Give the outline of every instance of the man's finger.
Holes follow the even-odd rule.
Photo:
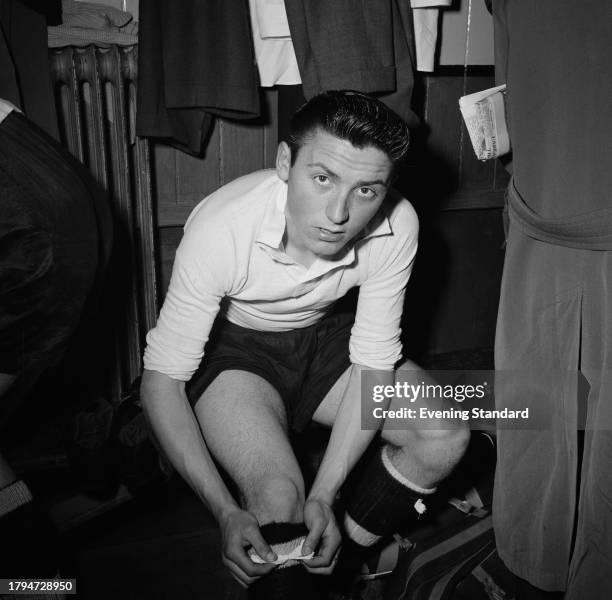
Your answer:
[[[244,589],[248,589],[248,585],[233,571],[231,567],[227,566],[228,569],[232,578]]]
[[[309,561],[306,561],[303,563],[306,570],[313,574],[320,575],[330,575],[334,571],[337,561],[338,552],[336,553],[332,559],[331,564],[321,564],[322,559],[318,558],[313,559]]]
[[[317,575],[330,575],[334,570],[337,563],[340,551],[340,545],[339,545],[332,559],[331,563],[327,566],[317,566],[316,560],[319,559],[314,559],[311,561],[305,561],[304,565],[307,571]],[[316,564],[311,564],[314,562]]]
[[[333,555],[330,560],[330,558],[326,556],[316,556],[309,560],[303,562],[306,567],[313,568],[328,567],[332,563]]]
[[[222,560],[224,565],[226,566],[229,571],[231,576],[245,589],[258,579],[250,577],[241,569],[235,563],[228,559],[224,556]]]
[[[254,526],[253,528],[248,530],[244,535],[245,538],[251,545],[260,558],[268,563],[270,563],[276,560],[277,556],[263,537],[259,528]]]
[[[320,540],[326,525],[325,519],[318,517],[311,522],[306,524],[309,528],[309,532],[302,546],[302,554],[305,555],[309,554],[317,549]]]
[[[315,567],[307,566],[306,563],[304,565],[306,570],[310,573],[314,575],[322,576],[330,575],[333,573],[335,565],[330,565],[323,567]]]
[[[322,538],[321,545],[317,558],[321,558],[324,559],[326,564],[331,564],[332,561],[337,551],[341,541],[341,535],[333,522],[328,527]]]
[[[337,558],[340,546],[341,536],[339,532],[335,526],[331,525],[323,536],[320,549],[317,555],[312,559],[304,563],[305,567],[310,571],[320,574],[327,574],[332,572],[334,567],[334,562]]]
[[[237,565],[246,574],[251,577],[255,577],[265,575],[275,568],[275,564],[257,564],[252,561],[242,546],[237,547],[228,547],[225,552],[225,558]]]

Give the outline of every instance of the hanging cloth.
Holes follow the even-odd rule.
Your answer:
[[[425,72],[433,72],[435,63],[435,54],[437,46],[438,32],[439,7],[449,7],[452,0],[411,0],[411,5],[413,9],[413,18],[416,53],[417,70]]]
[[[249,0],[249,6],[255,57],[259,74],[261,87],[270,87],[276,85],[293,85],[300,84],[301,80],[296,57],[291,39],[287,17],[283,0]]]
[[[169,0],[149,0],[140,3],[137,134],[146,137],[166,138],[180,148],[194,154],[199,154],[209,130],[213,115],[241,119],[256,117],[260,111],[257,73],[254,60],[248,12],[245,3],[239,0],[182,0],[176,3]]]
[[[62,10],[59,1],[39,2],[31,0],[26,4],[16,0],[0,0],[0,96],[20,108],[26,116],[55,138],[59,139],[56,110],[49,70],[47,42],[47,14],[53,23],[57,23]]]
[[[349,89],[380,95],[380,99],[386,103],[411,124],[415,124],[417,119],[410,107],[414,78],[415,53],[410,6],[398,0],[371,0],[366,3],[359,0],[335,0],[331,2],[321,2],[317,0],[286,0],[285,4],[293,43],[302,79],[304,94],[307,99],[325,90]]]

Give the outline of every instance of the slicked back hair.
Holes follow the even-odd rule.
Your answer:
[[[397,166],[406,156],[409,146],[409,131],[406,122],[396,113],[379,100],[360,92],[350,91],[328,91],[313,97],[299,108],[291,118],[288,142],[291,152],[291,165],[295,162],[299,149],[318,129],[348,142],[359,149],[372,146],[384,152],[389,158],[395,170]]]

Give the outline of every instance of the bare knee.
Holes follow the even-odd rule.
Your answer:
[[[446,427],[442,429],[420,430],[419,435],[424,444],[441,445],[449,449],[449,453],[454,457],[456,463],[459,461],[467,449],[471,435],[470,429],[464,421],[453,422],[450,427],[445,423]]]
[[[470,438],[470,431],[468,426],[461,421],[451,423],[440,423],[438,427],[434,424],[427,428],[398,430],[383,430],[382,437],[384,441],[411,454],[417,454],[428,457],[434,463],[438,458],[446,464],[457,464],[467,449]]]
[[[304,490],[302,484],[290,478],[276,475],[272,475],[259,480],[255,487],[246,494],[246,501],[247,509],[255,515],[261,524],[272,522],[300,522],[303,518]]]
[[[423,428],[406,429],[400,430],[388,429],[383,429],[382,436],[384,441],[393,445],[407,448],[428,445],[442,446],[450,448],[454,448],[463,453],[467,447],[470,437],[469,427],[464,423],[460,421],[451,423],[432,423]]]

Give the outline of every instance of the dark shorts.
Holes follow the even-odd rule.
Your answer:
[[[187,393],[191,406],[195,405],[205,390],[220,373],[226,370],[242,370],[258,375],[270,383],[279,393],[286,407],[289,424],[294,431],[301,432],[310,421],[315,411],[329,390],[350,365],[348,345],[355,314],[348,312],[339,312],[326,317],[319,322],[308,327],[284,332],[268,332],[244,328],[222,319],[217,319],[206,347],[205,356],[200,367],[186,386]]]

